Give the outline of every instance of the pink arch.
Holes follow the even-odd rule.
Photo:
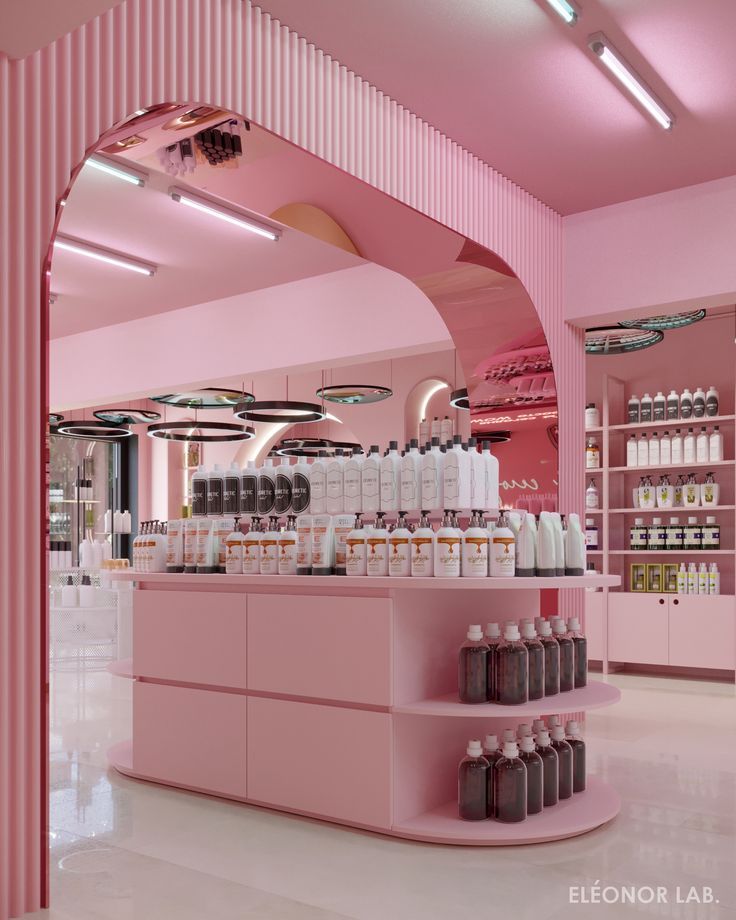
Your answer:
[[[561,217],[361,78],[245,0],[128,0],[21,62],[0,58],[0,360],[3,371],[0,406],[4,432],[3,475],[0,485],[0,570],[7,576],[0,582],[0,920],[45,906],[47,899],[45,823],[46,781],[46,706],[45,434],[47,398],[47,308],[40,278],[54,223],[54,205],[67,187],[73,170],[102,133],[139,108],[170,99],[206,99],[231,110],[248,114],[254,121],[497,253],[517,273],[538,309],[560,375],[561,507],[578,511],[582,503],[582,454],[583,360],[580,332],[565,325],[562,314]],[[18,489],[29,469],[37,471],[36,488]]]

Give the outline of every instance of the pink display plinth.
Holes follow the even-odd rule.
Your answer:
[[[491,703],[471,705],[462,703],[458,700],[457,693],[449,694],[436,698],[399,705],[393,708],[394,713],[426,716],[478,718],[505,718],[512,719],[518,717],[583,711],[612,705],[619,701],[621,694],[619,689],[611,685],[598,681],[590,681],[586,687],[518,705],[508,706]]]

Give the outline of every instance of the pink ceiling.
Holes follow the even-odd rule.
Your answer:
[[[736,31],[735,0],[580,0],[582,15],[574,29],[565,25],[542,0],[373,0],[369,3],[347,3],[343,0],[262,0],[260,6],[479,156],[495,168],[562,213],[572,213],[736,173],[736,60],[732,41]],[[677,122],[671,134],[658,128],[603,73],[587,49],[587,36],[602,29],[676,114]]]

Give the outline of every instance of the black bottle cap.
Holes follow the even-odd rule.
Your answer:
[[[438,447],[439,445],[439,437],[432,437],[431,440],[431,446],[434,447]]]
[[[477,438],[476,438],[472,436],[468,438],[468,447],[471,448],[475,448],[477,445]]]
[[[318,457],[323,458],[325,458],[329,456],[328,452],[325,450],[320,450],[318,453]]]
[[[389,443],[389,450],[397,450],[398,448],[398,442],[395,440],[391,440]]]
[[[379,446],[377,445],[371,445],[370,452],[373,453],[378,453],[379,451]]]
[[[418,448],[418,439],[414,438],[410,440],[409,448],[413,449]]]
[[[69,585],[73,586],[73,579],[72,575],[69,575],[67,579],[67,585]]]
[[[457,434],[453,436],[452,443],[455,444],[462,444],[462,439],[461,435]]]

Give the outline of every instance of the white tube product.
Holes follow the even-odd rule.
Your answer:
[[[288,515],[286,528],[281,531],[278,536],[277,546],[278,554],[278,575],[296,575],[298,564],[298,536],[296,528],[296,518],[292,515]]]
[[[260,548],[259,573],[262,575],[278,575],[278,540],[280,533],[278,518],[274,516],[270,516],[268,525],[261,537]]]
[[[344,489],[344,509],[346,513],[357,514],[363,511],[362,500],[361,476],[364,457],[362,450],[356,448],[345,462],[343,479]]]
[[[196,560],[197,552],[197,531],[198,519],[194,518],[184,520],[184,572],[188,574],[196,573],[197,569],[197,564]]]
[[[257,514],[258,473],[254,460],[249,460],[241,472],[240,499],[240,514],[243,516],[251,516]]]
[[[708,589],[709,587],[708,569],[705,562],[700,562],[698,569],[698,594],[705,595],[709,593]]]
[[[576,513],[572,513],[567,517],[568,525],[565,535],[564,547],[565,555],[565,576],[581,576],[585,574],[586,562],[585,535],[581,526],[579,517]]]
[[[421,507],[422,481],[422,457],[418,448],[418,442],[413,438],[410,442],[410,449],[401,460],[400,509],[404,511],[419,511]]]
[[[373,444],[362,465],[361,476],[362,509],[364,513],[374,513],[380,511],[380,458],[378,446]]]
[[[468,441],[468,452],[470,459],[470,510],[485,510],[486,506],[486,491],[485,487],[486,473],[486,462],[483,456],[477,449],[477,439],[471,436]]]
[[[319,575],[326,576],[335,574],[334,540],[333,519],[331,515],[323,514],[313,514],[312,519],[312,575]]]
[[[458,511],[470,508],[471,457],[468,451],[463,448],[461,436],[457,435],[453,439],[452,449],[447,451],[444,457],[443,474],[443,502],[445,507]]]
[[[444,479],[443,475],[444,463],[444,456],[440,450],[439,439],[433,436],[430,451],[425,453],[422,459],[422,508],[432,511],[443,509],[443,489]]]
[[[398,441],[390,441],[388,453],[380,462],[380,503],[382,511],[398,511],[401,485],[401,458],[398,452]]]
[[[484,510],[496,510],[500,508],[500,497],[499,493],[500,477],[499,461],[491,452],[489,441],[484,441],[482,453],[486,466],[486,493],[485,506]]]
[[[213,545],[213,557],[216,570],[221,573],[225,573],[226,569],[226,541],[232,532],[232,526],[229,518],[222,517],[214,520],[212,533]]]
[[[292,499],[291,510],[293,515],[297,516],[309,513],[311,501],[310,480],[310,465],[305,459],[300,458],[292,468]]]
[[[349,532],[346,538],[346,575],[351,576],[364,576],[367,574],[366,563],[366,533],[359,513],[355,517],[353,529]]]
[[[721,462],[724,458],[723,436],[720,431],[719,426],[715,426],[709,438],[708,458],[709,462]]]
[[[398,525],[389,535],[389,576],[402,577],[409,577],[411,573],[411,533],[406,524],[406,516],[403,512],[399,514]]]
[[[216,463],[208,475],[207,480],[207,515],[210,517],[220,517],[223,513],[224,479],[224,471],[222,465]]]
[[[335,574],[340,575],[346,575],[347,547],[347,538],[354,526],[354,516],[350,514],[344,514],[334,515],[332,519],[333,532],[334,536],[334,558]]]
[[[696,463],[706,463],[709,459],[709,437],[705,427],[701,427],[696,437]]]
[[[687,591],[688,595],[693,595],[697,594],[698,584],[698,575],[695,563],[691,562],[688,566],[687,575]]]
[[[683,439],[683,462],[687,464],[696,462],[696,440],[693,428],[689,428]]]
[[[682,595],[686,595],[688,592],[688,573],[684,562],[681,563],[677,572],[677,594]]]
[[[344,481],[345,461],[343,455],[343,450],[338,448],[334,457],[328,460],[326,464],[326,513],[333,515],[343,514],[344,509]]]
[[[388,575],[388,534],[382,512],[378,512],[372,529],[366,538],[367,558],[366,568],[368,576],[379,577]]]
[[[204,519],[200,518],[197,522],[196,565],[196,570],[197,574],[210,574],[216,572],[216,566],[214,557],[213,534],[213,529],[214,521],[211,519]]]
[[[555,539],[555,567],[557,576],[563,576],[565,568],[564,543],[564,539],[561,515],[557,512],[550,512],[550,516],[554,527]]]
[[[530,513],[526,513],[522,520],[516,545],[515,566],[515,575],[519,577],[534,577],[536,573],[536,543],[537,537],[534,516]]]
[[[245,536],[243,543],[243,574],[248,575],[260,575],[260,569],[261,541],[263,535],[260,528],[260,519],[258,515],[252,517],[251,528]]]
[[[711,595],[720,595],[720,574],[716,562],[711,562],[708,575],[708,593]]]
[[[289,458],[282,458],[279,466],[275,468],[275,490],[273,514],[279,517],[290,514],[292,510],[293,490],[293,468]]]
[[[436,535],[435,542],[434,577],[459,577],[461,569],[461,555],[462,551],[461,540],[461,535],[453,525],[452,518],[446,511]]]
[[[243,574],[243,548],[245,536],[240,530],[239,517],[235,517],[233,529],[225,541],[225,574]]]
[[[434,575],[435,535],[426,511],[422,511],[419,524],[411,537],[411,576],[416,577],[428,577]]]
[[[479,511],[474,511],[471,517],[469,525],[463,535],[462,540],[461,575],[465,577],[487,577],[489,573],[489,551],[488,532],[482,517]]]
[[[537,577],[554,577],[556,573],[556,562],[555,531],[554,524],[548,511],[542,511],[539,516],[539,521],[537,545]]]
[[[508,525],[505,514],[501,514],[498,522],[491,535],[490,558],[490,577],[515,577],[515,539],[513,531]]]
[[[197,470],[193,475],[191,481],[191,498],[192,516],[196,518],[206,516],[207,512],[207,503],[208,475],[205,465],[200,465]]]
[[[296,527],[297,529],[297,574],[302,575],[312,575],[312,515],[303,514],[297,517]]]

